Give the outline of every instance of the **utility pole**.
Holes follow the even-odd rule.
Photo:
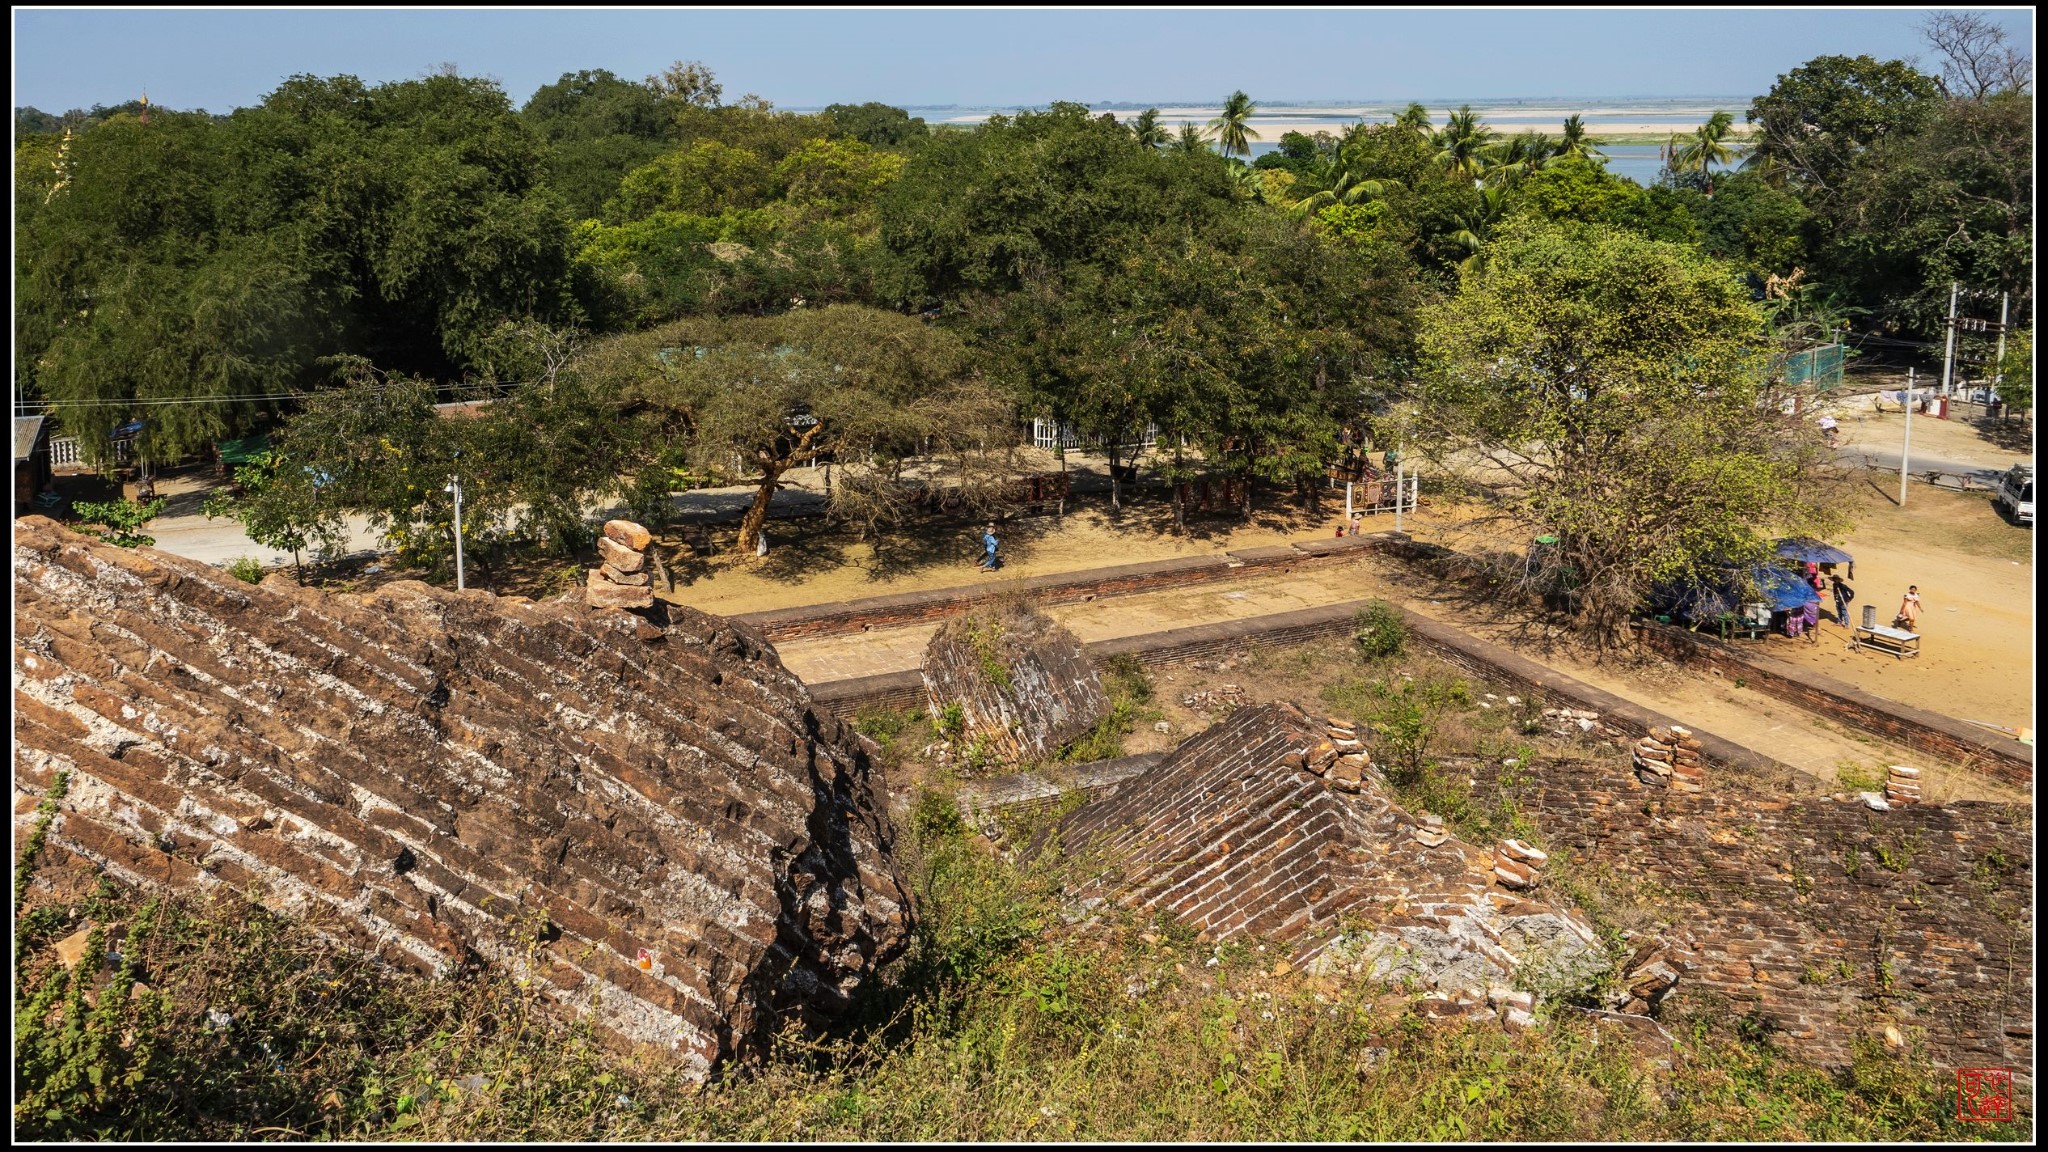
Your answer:
[[[2002,370],[2008,320],[2009,292],[2001,295],[2001,316],[1994,363],[1994,374],[1992,388],[1994,394],[2002,381]]]
[[[1906,503],[1908,475],[1908,458],[1910,447],[1911,420],[1913,412],[1914,370],[1909,368],[1909,381],[1905,396],[1905,415],[1904,438],[1901,455],[1899,505],[1902,510]]]
[[[1405,465],[1406,459],[1404,438],[1396,449],[1399,454],[1396,464],[1396,532],[1401,531],[1404,506],[1406,498],[1405,487]]]
[[[1956,314],[1960,283],[1952,282],[1951,291],[1951,299],[1948,316],[1946,343],[1941,390],[1944,397],[1950,395],[1952,365],[1953,361],[1956,329]]]
[[[452,494],[454,507],[454,522],[455,556],[457,569],[458,591],[465,590],[462,521],[462,492],[459,476],[453,476],[444,490]]]

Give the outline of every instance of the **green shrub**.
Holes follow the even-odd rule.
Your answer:
[[[1361,657],[1367,660],[1382,659],[1400,654],[1404,650],[1407,631],[1401,612],[1385,600],[1372,600],[1358,612],[1355,618],[1354,637]]]
[[[156,538],[140,531],[141,527],[162,513],[167,504],[166,498],[158,497],[146,503],[138,503],[124,499],[115,501],[74,503],[72,510],[81,532],[98,537],[113,545],[129,548],[154,545]]]
[[[264,570],[260,562],[253,558],[244,556],[236,559],[227,566],[228,572],[237,579],[253,584],[259,584],[264,576]]]

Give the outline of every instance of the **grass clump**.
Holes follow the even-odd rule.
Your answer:
[[[1110,706],[1110,711],[1088,731],[1068,744],[1056,757],[1060,763],[1082,763],[1119,757],[1125,754],[1123,741],[1139,724],[1158,720],[1160,713],[1152,706],[1153,688],[1142,665],[1134,655],[1121,654],[1108,658],[1100,668],[1102,684]]]
[[[1400,610],[1384,600],[1375,599],[1367,603],[1356,615],[1353,636],[1360,656],[1367,661],[1389,658],[1401,654],[1405,647],[1407,629]]]

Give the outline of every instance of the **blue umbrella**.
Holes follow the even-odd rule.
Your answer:
[[[1775,554],[1780,558],[1819,564],[1853,564],[1853,557],[1845,551],[1810,538],[1794,537],[1778,541],[1775,546]]]
[[[1818,602],[1819,596],[1811,586],[1780,568],[1770,565],[1762,565],[1751,571],[1760,596],[1774,611],[1790,611],[1800,609],[1806,604]]]

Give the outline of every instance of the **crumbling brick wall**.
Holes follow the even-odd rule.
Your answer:
[[[1829,1065],[1848,1064],[1857,1036],[1881,1035],[1886,1023],[1921,1032],[1928,1052],[1952,1066],[2010,1066],[2029,1073],[2032,1059],[2031,813],[2003,805],[1973,802],[1871,809],[1861,802],[1752,789],[1741,776],[1709,772],[1701,795],[1642,787],[1622,764],[1545,763],[1516,794],[1549,849],[1569,851],[1572,869],[1595,874],[1661,908],[1690,939],[1694,953],[1672,1003],[1718,996],[1735,1015],[1759,1013],[1790,1052]],[[1493,789],[1498,770],[1481,766],[1473,774],[1479,789]]]
[[[675,608],[664,624],[623,612],[394,583],[366,597],[323,594],[275,576],[257,588],[187,559],[93,542],[40,517],[18,521],[15,555],[16,832],[63,773],[69,777],[45,851],[147,888],[263,892],[265,903],[284,913],[317,909],[339,942],[416,970],[443,971],[476,958],[514,970],[627,1040],[677,1047],[701,1075],[720,1059],[758,1047],[786,1012],[836,1013],[909,936],[909,905],[876,777],[852,729],[819,708],[756,635],[695,611]]]
[[[1093,663],[1073,634],[1044,614],[1015,602],[999,610],[980,609],[952,618],[938,629],[922,654],[921,673],[932,715],[939,717],[950,704],[962,706],[968,740],[984,741],[997,755],[1012,761],[1048,755],[1085,733],[1108,713],[1110,706]]]
[[[1058,821],[1036,852],[1056,841],[1088,875],[1083,895],[1161,910],[1216,940],[1249,933],[1293,944],[1291,963],[1389,980],[1406,976],[1427,987],[1483,1005],[1490,988],[1507,985],[1524,964],[1538,964],[1557,978],[1589,979],[1608,965],[1585,918],[1504,886],[1495,873],[1496,854],[1449,836],[1438,819],[1411,813],[1395,803],[1355,736],[1338,722],[1315,721],[1289,704],[1272,703],[1238,709],[1111,793]]]

